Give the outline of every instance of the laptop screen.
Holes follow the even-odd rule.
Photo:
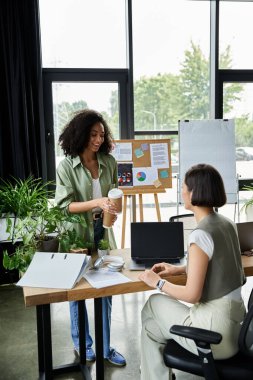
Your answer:
[[[235,224],[237,225],[238,236],[240,245],[241,252],[249,251],[249,250],[253,249],[253,222],[244,222],[243,223],[239,223]]]
[[[169,261],[175,259],[179,259],[184,257],[184,247],[183,226],[183,222],[136,222],[131,224],[131,258],[137,262],[154,261],[154,262]]]

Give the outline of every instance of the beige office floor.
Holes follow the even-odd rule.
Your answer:
[[[23,300],[22,289],[18,288],[13,285],[0,286],[0,380],[34,380],[38,378],[37,356],[36,323],[35,308],[25,308]],[[117,368],[113,367],[108,364],[105,365],[105,380],[114,380],[123,379],[140,380],[140,350],[139,346],[141,325],[140,318],[141,309],[151,292],[144,292],[113,297],[112,327],[111,330],[111,344],[125,356],[127,361],[127,366],[123,368]],[[53,365],[67,364],[73,361],[75,357],[70,336],[68,303],[60,303],[52,305]],[[93,312],[93,301],[88,299],[87,304],[92,334],[94,337]],[[58,379],[78,380],[83,378],[80,373],[76,372],[75,373],[58,376]],[[253,284],[253,278],[250,278],[243,291],[245,301]],[[187,374],[179,373],[176,380],[190,380],[197,378]],[[95,366],[91,365],[91,372],[95,380]]]

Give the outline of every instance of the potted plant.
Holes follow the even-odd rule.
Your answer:
[[[245,211],[246,216],[248,221],[252,221],[253,219],[253,195],[244,202],[243,208],[242,206],[241,211]],[[253,182],[252,184],[245,186],[244,186],[242,190],[250,191],[253,192]]]
[[[85,224],[85,221],[82,215],[72,215],[66,214],[56,206],[51,208],[45,207],[40,210],[40,214],[35,216],[31,211],[25,218],[20,219],[17,221],[13,235],[13,244],[20,242],[12,254],[9,255],[7,251],[4,251],[3,264],[6,269],[17,269],[22,272],[26,270],[30,263],[35,252],[37,251],[58,252],[59,241],[65,252],[69,252],[72,246],[84,246],[84,241],[74,232],[74,223],[80,223]]]
[[[100,241],[99,239],[98,246],[98,256],[101,257],[109,254],[110,247],[109,242],[109,241],[105,239],[101,239]]]
[[[62,252],[83,253],[89,253],[89,248],[86,243],[82,237],[78,235],[75,229],[71,230],[68,230],[64,233],[63,233],[59,239],[59,251]]]
[[[12,234],[15,228],[16,223],[19,218],[23,218],[27,216],[29,212],[33,212],[34,214],[39,213],[41,209],[47,207],[48,199],[52,196],[53,198],[53,192],[48,190],[48,185],[52,185],[52,182],[43,183],[42,179],[31,176],[24,180],[18,179],[13,177],[9,180],[0,179],[0,228],[1,240],[7,240],[10,234]],[[7,227],[8,232],[5,231]]]

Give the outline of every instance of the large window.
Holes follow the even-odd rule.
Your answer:
[[[55,148],[56,166],[63,157],[63,153],[58,144],[59,136],[67,122],[73,117],[74,113],[82,109],[87,108],[95,109],[100,111],[106,119],[110,121],[110,126],[115,139],[119,139],[119,122],[118,118],[119,114],[118,93],[118,83],[89,83],[85,82],[77,83],[55,82],[52,84],[53,88],[53,100],[54,126]],[[112,93],[115,94],[114,99],[113,115],[110,102]]]
[[[223,114],[225,118],[231,118],[235,120],[236,142],[236,150],[237,172],[240,178],[247,178],[252,177],[253,169],[253,112],[252,108],[253,100],[253,83],[230,83],[226,82],[223,87],[223,98],[226,99],[231,93],[231,89],[234,89],[234,94],[229,104],[227,104],[225,100],[223,103]]]
[[[252,31],[253,1],[219,1],[215,7],[215,1],[181,0],[40,0],[42,51],[44,75],[50,75],[51,94],[47,93],[43,103],[52,105],[45,117],[49,134],[54,133],[55,143],[51,142],[54,151],[50,158],[51,162],[60,155],[57,145],[58,136],[64,123],[76,108],[91,107],[105,114],[116,138],[171,138],[173,178],[173,187],[159,197],[162,215],[162,220],[168,220],[170,215],[177,212],[177,195],[180,190],[177,185],[178,161],[178,119],[207,119],[216,115],[220,118],[235,118],[237,171],[241,177],[250,177],[252,171],[251,150],[253,146],[253,118],[252,114],[253,94],[253,56],[250,51]],[[82,71],[83,78],[65,77],[68,71]],[[154,211],[152,199],[147,198],[144,202],[145,210]],[[228,205],[226,214],[233,218],[234,209]],[[214,104],[210,114],[210,87],[212,91],[212,100]],[[155,214],[147,213],[147,220],[154,220]],[[242,80],[242,72],[248,69],[247,78]],[[53,69],[60,71],[60,78],[54,75]],[[232,78],[226,76],[228,72],[233,74]],[[47,119],[49,114],[54,115],[51,120]],[[214,57],[217,50],[220,57]],[[180,212],[184,211],[180,204]]]
[[[43,67],[86,68],[126,68],[126,47],[125,0],[40,0],[40,11]]]
[[[220,1],[220,24],[219,31],[220,35],[219,46],[220,53],[219,62],[219,68],[224,69],[230,68],[233,69],[253,69],[253,57],[251,49],[251,37],[253,34],[253,25],[252,21],[253,9],[253,1]],[[224,53],[228,56],[225,60]]]
[[[159,0],[139,0],[133,2],[133,39],[135,120],[135,130],[157,131],[178,130],[178,119],[204,119],[209,117],[209,65],[210,43],[210,7],[209,2],[179,0],[175,1]]]

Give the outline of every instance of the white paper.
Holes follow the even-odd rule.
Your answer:
[[[20,286],[37,287],[46,288],[69,289],[73,288],[76,283],[82,278],[84,273],[90,266],[90,257],[84,254],[41,252],[36,252],[27,270],[24,275],[16,285]]]
[[[129,143],[115,143],[115,146],[111,152],[111,153],[117,161],[132,161],[132,144],[131,142]]]
[[[156,168],[148,167],[140,167],[136,168],[133,168],[133,186],[138,186],[153,185],[154,183],[158,178],[158,172]]]
[[[155,144],[150,144],[151,165],[152,167],[157,168],[169,168],[168,146],[166,143],[157,143]]]
[[[89,283],[92,287],[97,288],[101,288],[105,287],[119,284],[123,283],[132,282],[129,278],[118,272],[113,272],[106,268],[102,268],[98,270],[89,270],[89,271],[85,273],[84,277]]]

